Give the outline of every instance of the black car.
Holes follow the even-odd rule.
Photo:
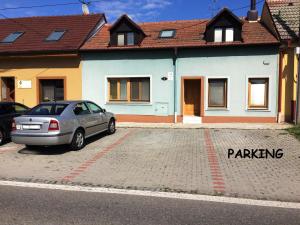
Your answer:
[[[3,144],[6,139],[10,138],[10,134],[12,125],[13,118],[17,116],[19,116],[25,113],[29,108],[26,106],[22,104],[13,102],[0,102],[0,145]]]

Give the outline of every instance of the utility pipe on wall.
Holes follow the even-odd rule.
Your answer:
[[[300,47],[297,47],[296,52],[298,56],[298,66],[297,83],[297,90],[296,105],[296,109],[295,124],[300,124]]]
[[[174,100],[174,123],[177,123],[177,103],[176,105],[177,97],[177,84],[176,80],[177,72],[177,63],[178,49],[176,48],[174,48],[173,65],[173,79],[174,91],[173,89],[174,93],[173,92]]]

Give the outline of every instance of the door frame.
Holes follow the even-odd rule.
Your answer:
[[[14,80],[14,84],[15,82],[14,87],[14,92],[15,90],[14,95],[14,101],[16,101],[16,77],[14,76],[0,76],[0,92],[1,90],[0,96],[0,98],[1,96],[0,101],[3,101],[2,92],[2,78],[13,78]]]
[[[54,77],[38,77],[36,78],[37,84],[36,82],[37,87],[36,85],[37,89],[36,87],[37,93],[37,104],[41,103],[40,99],[41,93],[41,85],[40,81],[43,80],[63,80],[64,86],[64,100],[68,99],[66,98],[67,90],[66,81],[66,77],[64,76],[56,76]]]
[[[184,105],[185,107],[184,100],[184,89],[185,91],[184,82],[186,80],[200,80],[200,113],[200,117],[204,117],[204,92],[205,94],[204,87],[205,87],[204,80],[205,80],[203,76],[184,76],[182,77],[181,78],[181,113],[183,117],[184,115]]]

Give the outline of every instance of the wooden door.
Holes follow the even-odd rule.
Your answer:
[[[14,102],[15,100],[15,81],[14,77],[5,77],[1,78],[1,100],[3,101]]]
[[[196,116],[200,116],[200,93],[201,81],[196,79],[193,79],[189,80],[184,80],[184,115]]]

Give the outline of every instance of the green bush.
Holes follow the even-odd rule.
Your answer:
[[[293,135],[300,140],[300,125],[296,126],[295,126],[291,128],[287,129],[289,133]]]

